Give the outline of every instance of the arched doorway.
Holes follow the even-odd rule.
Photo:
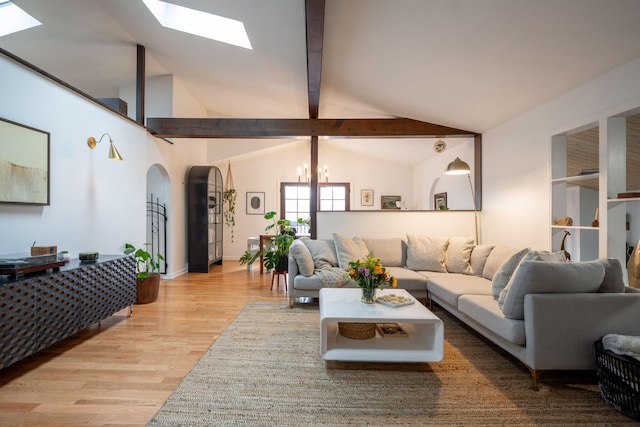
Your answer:
[[[146,241],[151,244],[148,249],[154,257],[159,253],[165,257],[165,262],[161,262],[160,269],[161,274],[167,274],[167,260],[169,259],[168,248],[170,248],[170,239],[168,223],[168,213],[170,212],[171,196],[169,175],[164,167],[159,164],[154,164],[148,169],[146,177],[147,218],[146,233]]]

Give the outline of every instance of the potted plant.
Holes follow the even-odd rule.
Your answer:
[[[295,238],[295,231],[290,220],[286,219],[276,219],[277,213],[273,211],[265,213],[264,218],[273,222],[265,228],[265,232],[275,231],[275,236],[272,238],[269,250],[265,252],[261,248],[258,252],[254,254],[248,251],[238,260],[242,264],[251,264],[262,254],[264,254],[264,265],[267,270],[274,270],[278,272],[283,272],[288,270],[288,255],[289,249]],[[309,221],[298,217],[297,223],[308,225]]]
[[[142,248],[137,248],[129,243],[125,243],[125,247],[124,254],[128,255],[133,254],[136,260],[136,304],[144,304],[154,302],[157,300],[159,288],[160,276],[159,272],[160,262],[165,260],[162,254],[157,254],[155,258],[144,248],[151,243],[145,243]]]

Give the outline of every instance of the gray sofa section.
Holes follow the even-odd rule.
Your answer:
[[[537,283],[531,283],[531,278],[542,277],[536,270],[544,272],[553,256],[543,253],[536,258],[535,252],[498,245],[473,245],[467,260],[469,267],[466,274],[443,271],[410,270],[407,266],[407,253],[412,251],[406,239],[361,239],[366,246],[398,280],[398,288],[406,289],[417,298],[429,297],[429,301],[437,304],[518,359],[528,367],[532,374],[533,388],[537,390],[537,370],[595,370],[593,342],[607,334],[640,335],[640,290],[623,286],[621,265],[614,260],[603,260],[586,263],[566,263],[558,268],[570,271],[556,284],[553,278],[539,285],[543,291],[536,290]],[[298,265],[299,257],[289,256],[289,292],[290,306],[298,297],[318,297],[319,289],[325,286],[315,273],[308,277],[299,274]],[[519,290],[524,296],[519,309],[505,312],[496,293],[496,284],[506,288],[500,297]],[[445,264],[455,255],[444,253]],[[354,283],[336,284],[328,285],[354,287]],[[450,246],[459,250],[461,240]],[[523,319],[511,313],[524,312]],[[586,283],[591,280],[597,282],[595,287]],[[601,276],[594,277],[593,271],[601,272]],[[304,245],[303,241],[296,241],[293,245]],[[334,242],[325,240],[328,247]],[[582,280],[580,274],[589,274]],[[461,270],[458,259],[456,269]],[[519,254],[528,254],[518,259]]]

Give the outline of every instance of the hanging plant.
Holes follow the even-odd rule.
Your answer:
[[[236,199],[237,195],[236,191],[234,188],[232,176],[231,171],[230,162],[229,162],[226,179],[225,188],[223,194],[224,208],[223,212],[225,224],[230,228],[231,236],[231,242],[235,241],[234,240],[235,214]]]

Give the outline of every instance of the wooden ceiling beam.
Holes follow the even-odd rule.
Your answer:
[[[289,138],[305,136],[358,137],[471,137],[478,133],[405,118],[377,119],[238,119],[216,118],[147,118],[147,127],[156,137],[167,138]]]
[[[309,113],[309,117],[317,120],[319,112],[320,91],[323,47],[324,20],[325,12],[325,0],[305,0],[306,26],[307,67]]]

